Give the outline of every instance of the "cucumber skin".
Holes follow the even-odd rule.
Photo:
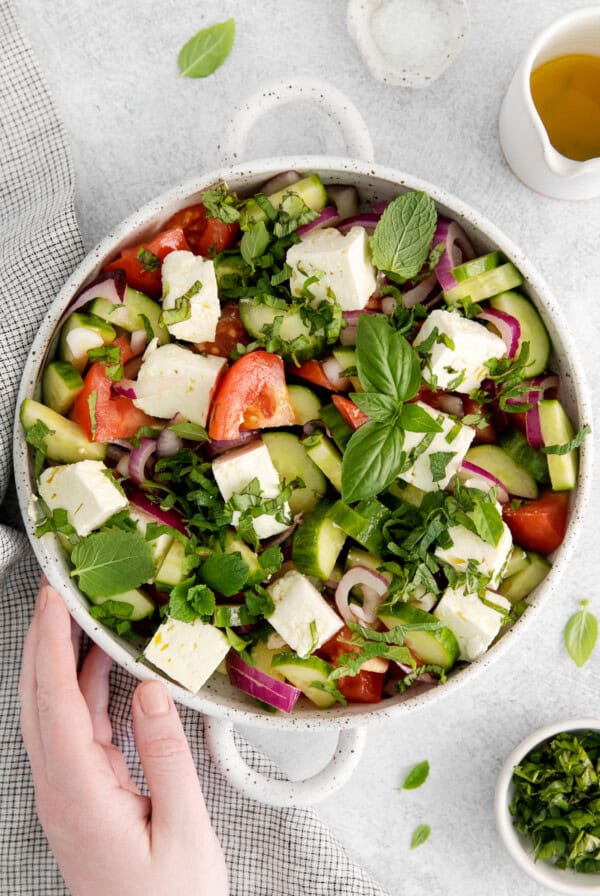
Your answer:
[[[450,669],[459,658],[460,650],[458,642],[453,632],[447,625],[443,625],[439,630],[407,632],[404,642],[423,662],[441,666],[446,671]],[[430,613],[411,604],[398,602],[392,605],[383,604],[378,613],[378,618],[390,629],[400,625],[437,622],[436,618]],[[422,643],[425,639],[431,646],[431,653],[423,649]],[[416,646],[416,642],[420,647],[419,651]]]
[[[132,611],[130,615],[123,614],[121,617],[117,613],[113,614],[118,618],[133,622],[147,618],[153,615],[155,609],[155,605],[145,593],[140,589],[133,589],[125,593],[114,595],[110,597],[95,597],[94,599],[88,598],[93,605],[101,605],[109,601],[122,602],[132,606]]]
[[[508,262],[500,266],[484,272],[461,282],[443,293],[446,303],[451,306],[458,302],[468,299],[472,302],[477,303],[514,289],[523,283],[523,277],[512,263]]]
[[[501,481],[506,487],[510,495],[531,499],[537,498],[539,493],[537,483],[529,473],[515,462],[505,450],[497,445],[479,445],[469,449],[465,456],[465,460],[483,468]]]
[[[90,442],[82,428],[77,424],[42,404],[31,399],[24,399],[20,409],[20,421],[26,431],[33,427],[37,421],[42,421],[53,433],[45,437],[46,454],[49,459],[64,463],[74,463],[81,460],[103,460],[106,455],[106,445],[101,442]]]
[[[308,207],[314,211],[320,212],[325,206],[327,199],[326,189],[318,175],[312,174],[297,181],[267,197],[275,208],[279,208],[285,196],[291,193],[300,196]],[[241,211],[240,218],[240,226],[242,230],[247,230],[253,224],[266,220],[266,215],[254,199],[250,199]]]
[[[266,444],[271,460],[281,479],[290,481],[297,477],[302,478],[305,487],[295,489],[290,496],[289,503],[291,511],[294,515],[298,513],[308,513],[314,510],[327,490],[327,481],[323,473],[310,457],[303,445],[295,434],[286,432],[275,432],[271,433],[263,433],[262,440]]]
[[[550,340],[544,324],[539,314],[531,302],[519,293],[512,290],[502,292],[490,299],[490,306],[495,309],[511,315],[519,321],[521,328],[521,336],[519,346],[525,341],[529,342],[529,354],[526,374],[527,378],[543,373],[547,367],[551,349]]]
[[[345,533],[335,525],[329,517],[331,506],[330,502],[322,501],[314,510],[306,516],[295,531],[292,547],[292,559],[298,571],[306,575],[315,577],[325,581],[330,577],[346,539]]]
[[[292,653],[278,653],[272,660],[273,669],[283,675],[309,699],[313,704],[322,709],[326,709],[333,705],[335,698],[325,690],[311,686],[313,682],[326,682],[334,668],[325,661],[312,655],[303,659]]]
[[[316,393],[306,386],[297,384],[293,384],[287,386],[289,399],[295,414],[295,424],[302,426],[311,421],[319,419],[321,406],[321,402]]]
[[[64,415],[69,411],[77,397],[84,387],[84,380],[74,366],[65,361],[53,361],[44,368],[42,379],[43,403],[59,414]]]
[[[559,400],[541,400],[538,405],[543,442],[546,446],[568,442],[574,437],[574,427]],[[578,449],[573,449],[565,455],[546,454],[546,458],[552,487],[554,491],[565,491],[574,489],[577,483],[578,465]]]
[[[551,569],[551,564],[544,558],[537,554],[530,552],[527,557],[527,564],[511,576],[505,578],[497,590],[514,605],[529,595],[531,591],[541,583]]]

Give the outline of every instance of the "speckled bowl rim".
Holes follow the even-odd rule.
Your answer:
[[[537,882],[557,892],[579,896],[600,896],[600,874],[579,874],[569,869],[562,870],[553,867],[550,862],[542,860],[535,862],[526,840],[515,830],[509,810],[512,791],[511,785],[514,767],[537,745],[562,732],[589,730],[600,731],[600,717],[579,717],[551,723],[532,732],[513,749],[503,764],[496,783],[494,807],[497,828],[507,850],[518,866]]]
[[[568,394],[568,405],[578,421],[591,420],[591,405],[580,362],[558,306],[541,276],[520,249],[484,216],[442,188],[408,174],[378,164],[331,156],[301,156],[264,159],[221,169],[176,185],[132,214],[107,235],[75,269],[48,310],[36,336],[25,365],[17,403],[14,439],[14,464],[18,498],[25,525],[35,553],[50,582],[58,589],[71,613],[87,634],[138,680],[159,677],[151,668],[137,661],[124,642],[94,621],[86,609],[86,602],[69,577],[67,562],[53,534],[38,540],[29,510],[32,494],[30,454],[18,420],[18,409],[25,398],[34,396],[53,332],[66,307],[83,284],[92,279],[106,260],[117,255],[122,248],[158,230],[175,210],[198,199],[201,191],[224,179],[234,190],[252,189],[280,170],[318,171],[328,183],[360,179],[359,190],[372,196],[395,195],[399,188],[428,191],[442,212],[454,217],[483,247],[495,245],[520,269],[526,280],[526,288],[548,327],[558,362],[565,367],[561,381]],[[355,728],[435,705],[441,699],[449,698],[458,688],[466,684],[506,652],[557,591],[560,577],[573,551],[582,525],[591,482],[591,443],[588,438],[581,451],[579,483],[572,506],[570,523],[563,545],[557,550],[552,570],[534,594],[529,609],[480,660],[450,675],[446,684],[405,700],[396,696],[379,704],[338,707],[325,711],[303,705],[290,715],[266,713],[253,706],[221,676],[214,675],[195,696],[174,683],[166,682],[175,700],[203,713],[241,724],[273,729],[302,730]]]

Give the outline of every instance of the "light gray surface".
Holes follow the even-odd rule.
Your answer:
[[[576,5],[566,0],[548,0],[544,3],[483,0],[471,3],[472,39],[463,54],[441,79],[423,92],[383,86],[371,78],[346,32],[344,0],[190,2],[59,0],[16,0],[22,24],[33,45],[70,138],[77,177],[77,211],[88,249],[112,226],[153,195],[187,176],[219,165],[219,142],[234,105],[271,79],[307,75],[326,79],[350,96],[364,116],[373,139],[378,161],[435,181],[482,211],[529,253],[563,307],[592,388],[600,372],[598,293],[600,284],[600,199],[575,205],[544,199],[526,190],[506,169],[497,143],[496,125],[499,102],[521,55],[537,31]],[[494,781],[504,756],[533,728],[557,718],[600,713],[597,682],[600,671],[600,647],[584,669],[576,669],[561,644],[564,624],[582,597],[600,614],[597,583],[600,564],[596,510],[600,493],[596,487],[587,516],[587,529],[564,577],[562,597],[543,610],[513,648],[470,685],[439,706],[372,729],[356,778],[318,810],[352,852],[391,893],[415,896],[460,896],[474,894],[536,896],[545,892],[513,865],[495,832],[492,806]],[[344,153],[341,137],[322,113],[290,109],[268,115],[248,145],[247,158],[298,152]],[[208,80],[177,79],[176,58],[181,44],[200,27],[231,15],[237,19],[237,39],[229,62]],[[296,777],[315,770],[333,743],[329,736],[250,735]],[[408,768],[426,757],[431,765],[431,775],[423,788],[409,793],[396,790]],[[418,850],[409,850],[411,832],[421,822],[432,825],[431,839]]]

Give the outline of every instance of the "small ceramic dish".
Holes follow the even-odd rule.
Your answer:
[[[589,730],[600,732],[600,718],[582,717],[556,722],[536,730],[515,747],[505,761],[497,781],[495,796],[495,814],[497,828],[508,851],[519,867],[540,884],[553,891],[574,896],[600,896],[600,874],[586,873],[579,873],[569,869],[556,868],[549,860],[534,860],[531,842],[516,830],[509,809],[514,790],[512,779],[514,769],[534,747],[560,733]]]

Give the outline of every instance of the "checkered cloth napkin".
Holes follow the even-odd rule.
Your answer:
[[[10,3],[0,0],[0,598],[2,605],[0,632],[0,894],[15,896],[64,896],[66,889],[36,817],[30,771],[19,733],[17,687],[22,645],[41,574],[20,524],[10,469],[12,427],[16,396],[23,363],[46,308],[84,252],[73,208],[73,178],[65,137],[31,52],[19,28]],[[215,827],[223,845],[229,865],[232,893],[247,896],[335,896],[385,896],[351,860],[311,810],[268,808],[239,795],[221,777],[205,754],[201,718],[190,709],[180,710]],[[126,672],[113,670],[111,710],[116,743],[123,750],[137,783],[144,784],[132,737],[130,703],[135,682]],[[277,774],[269,762],[246,743],[239,742],[243,758],[264,773]]]

